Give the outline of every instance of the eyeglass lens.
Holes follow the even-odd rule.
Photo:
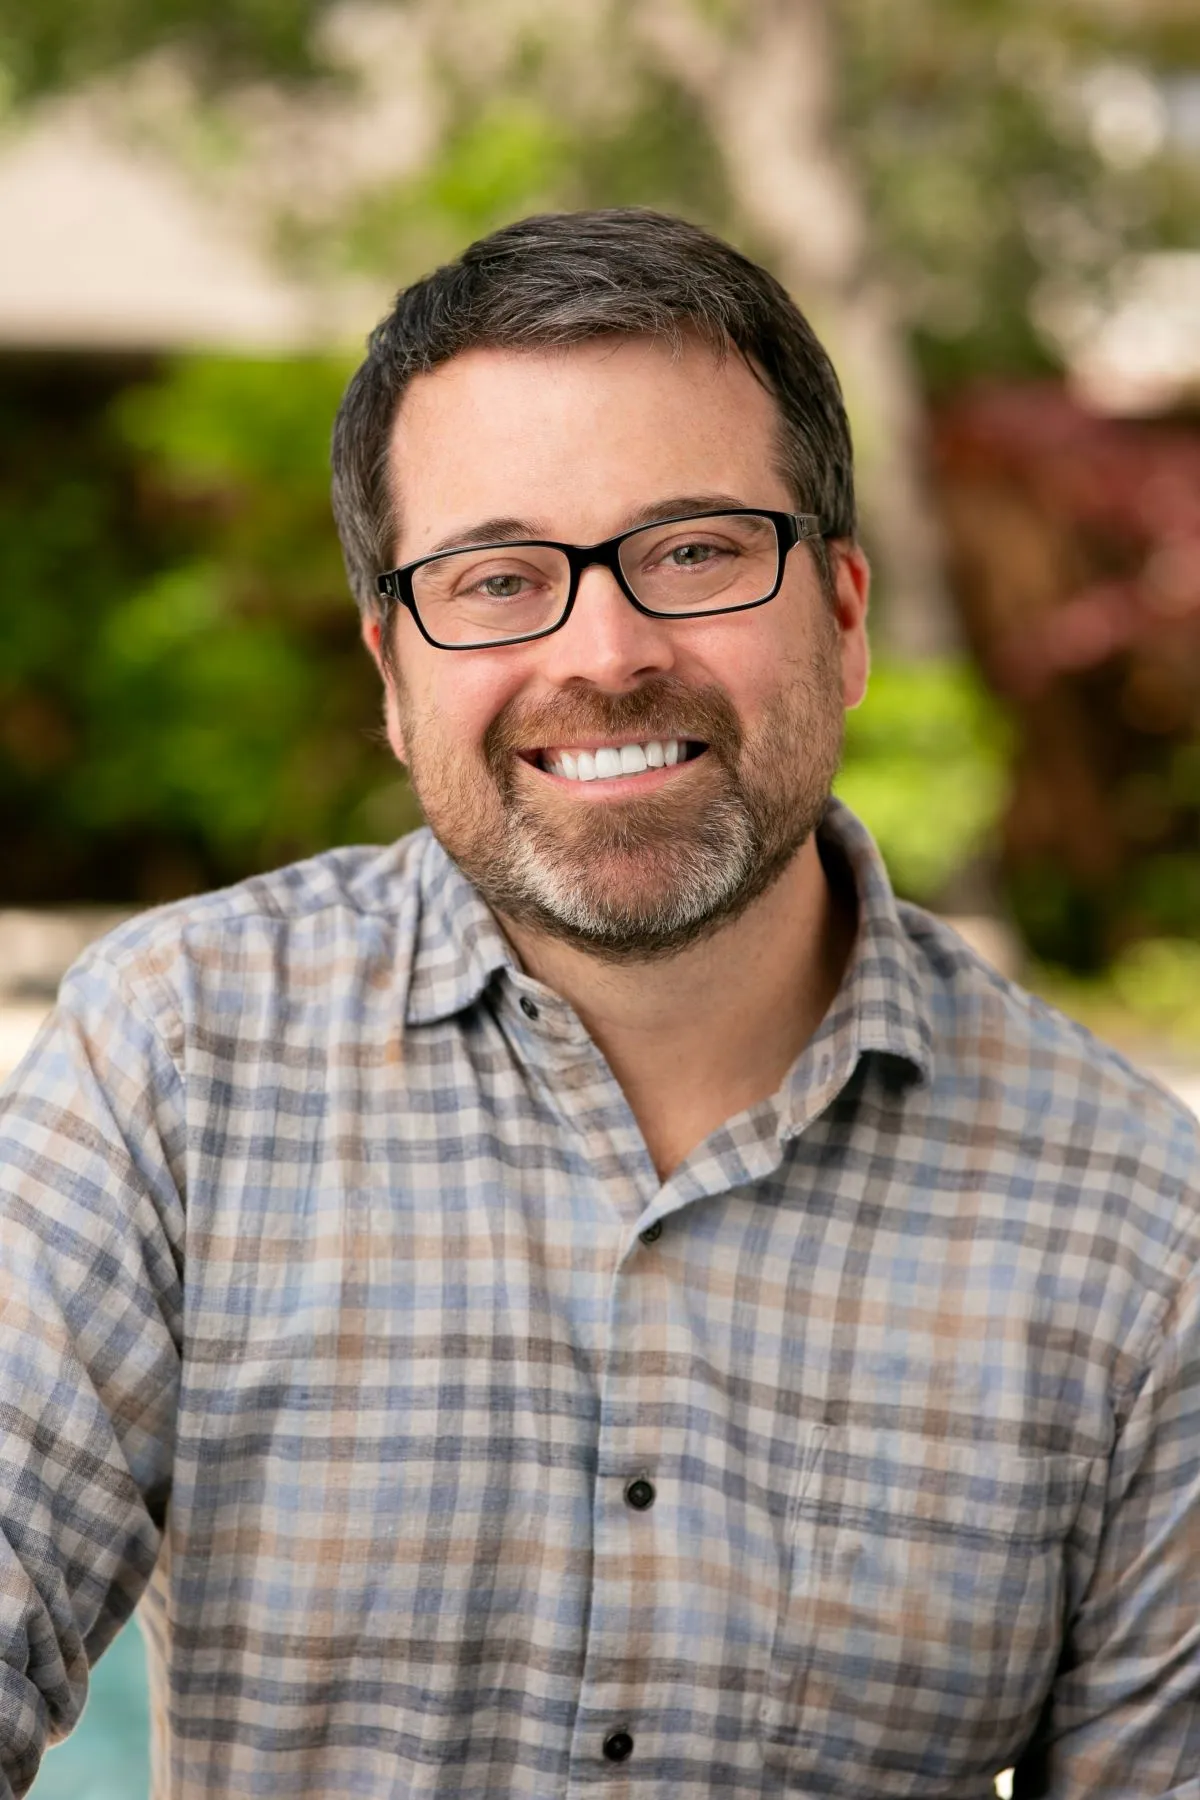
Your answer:
[[[620,568],[631,591],[645,608],[667,616],[747,606],[771,593],[778,575],[778,542],[773,522],[765,516],[738,514],[649,526],[628,536],[619,547]],[[478,547],[440,557],[413,571],[413,596],[423,624],[433,640],[446,645],[466,645],[530,636],[552,627],[563,616],[570,589],[570,563],[561,551],[542,545]]]

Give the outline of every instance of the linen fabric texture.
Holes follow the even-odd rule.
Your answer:
[[[1200,1167],[1195,1120],[1117,1056],[982,964],[949,928],[895,899],[867,832],[835,802],[821,831],[823,855],[853,878],[861,918],[855,953],[832,1009],[774,1097],[726,1122],[661,1183],[620,1087],[570,1006],[521,971],[485,905],[427,831],[385,849],[347,849],[136,919],[86,953],[0,1105],[0,1796],[27,1791],[44,1748],[78,1720],[91,1664],[138,1605],[151,1660],[157,1800],[550,1799],[740,1800],[775,1795],[985,1800],[997,1771],[1016,1762],[1016,1793],[1063,1800],[1200,1795]],[[654,1488],[648,1507],[625,1497],[637,1477]]]

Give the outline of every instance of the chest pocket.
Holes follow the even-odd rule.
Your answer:
[[[1090,1464],[1067,1456],[1023,1457],[992,1447],[925,1439],[906,1431],[829,1427],[810,1461],[795,1501],[790,1536],[790,1569],[759,1719],[767,1768],[816,1791],[887,1797],[968,1800],[992,1793],[992,1780],[1029,1739],[1053,1676],[1062,1639],[1065,1546],[1082,1499]]]

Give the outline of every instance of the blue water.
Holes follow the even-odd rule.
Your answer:
[[[31,1792],[35,1800],[147,1800],[149,1788],[148,1713],[144,1647],[137,1624],[127,1626],[92,1670],[88,1702],[78,1728],[64,1743],[47,1752]]]

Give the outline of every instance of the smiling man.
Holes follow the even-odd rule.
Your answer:
[[[645,212],[525,220],[400,295],[348,390],[334,438],[334,504],[396,755],[407,765],[429,827],[387,850],[342,850],[134,921],[81,961],[0,1110],[0,1795],[25,1792],[44,1744],[78,1717],[88,1669],[140,1598],[154,1672],[156,1792],[165,1799],[636,1796],[662,1800],[840,1795],[982,1800],[1014,1762],[1017,1793],[1067,1799],[1200,1795],[1200,1218],[1195,1122],[1101,1046],[981,965],[950,930],[895,900],[868,834],[830,797],[845,713],[865,692],[868,570],[856,538],[849,440],[835,374],[801,314],[765,272],[691,225]]]
[[[679,323],[669,336],[599,333],[567,345],[473,346],[411,381],[391,421],[388,466],[396,548],[410,561],[370,586],[403,606],[366,606],[364,633],[387,681],[389,734],[438,839],[498,918],[523,967],[572,1004],[618,1076],[662,1178],[717,1125],[774,1091],[833,999],[853,931],[852,907],[835,905],[815,839],[838,762],[844,707],[863,696],[867,567],[850,534],[823,540],[821,519],[799,512],[780,449],[779,406],[748,358]],[[347,543],[353,541],[348,487],[340,510]],[[359,399],[352,391],[343,420],[343,442]],[[707,1007],[695,1007],[695,982],[705,983]]]

